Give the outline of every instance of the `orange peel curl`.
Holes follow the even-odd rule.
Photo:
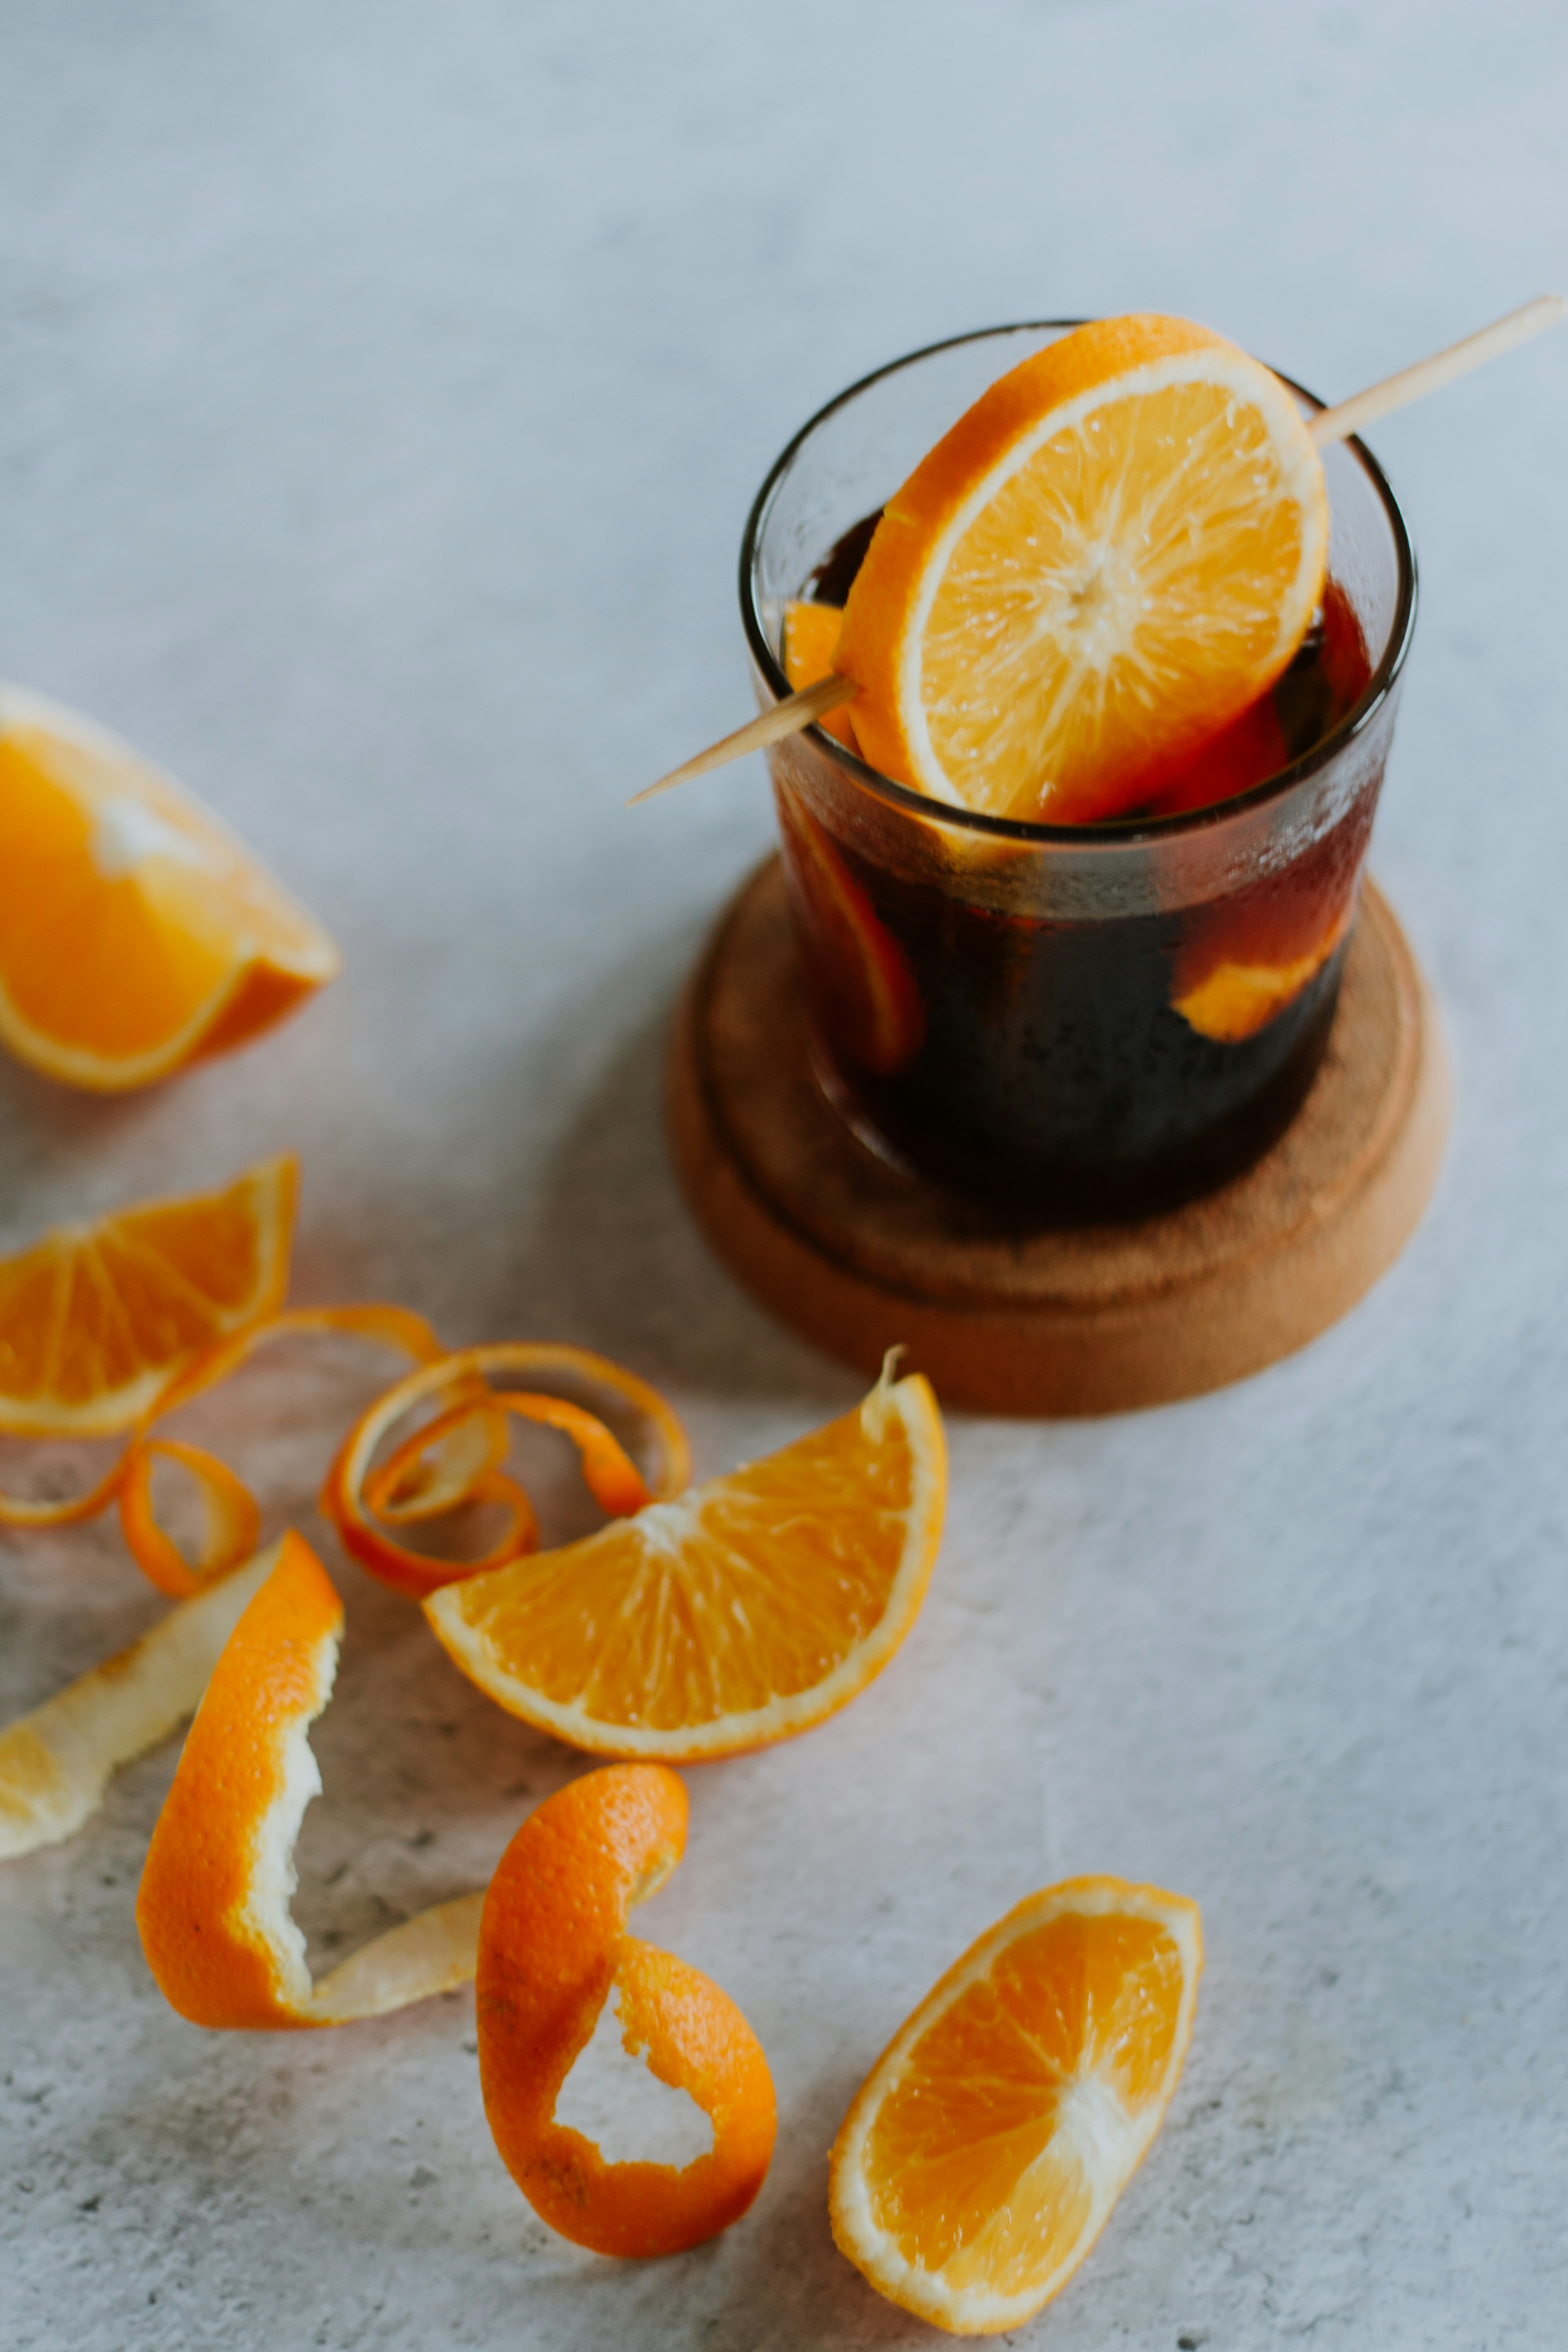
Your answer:
[[[630,1517],[654,1499],[668,1499],[684,1489],[691,1475],[689,1441],[676,1414],[656,1390],[626,1369],[589,1350],[555,1343],[500,1342],[455,1351],[410,1373],[374,1402],[350,1431],[327,1478],[320,1501],[344,1547],[368,1571],[420,1601],[447,1584],[509,1563],[537,1549],[537,1530],[521,1523],[480,1559],[450,1564],[414,1551],[380,1532],[372,1518],[427,1516],[429,1507],[450,1508],[456,1501],[482,1499],[479,1483],[459,1492],[452,1480],[433,1481],[443,1500],[429,1507],[429,1488],[416,1492],[412,1509],[406,1497],[422,1456],[436,1443],[450,1444],[455,1425],[468,1413],[515,1414],[563,1431],[579,1448],[585,1482],[601,1507],[612,1517]],[[651,1487],[606,1426],[586,1409],[560,1397],[487,1386],[489,1375],[509,1372],[539,1378],[570,1378],[606,1391],[646,1418],[658,1439],[659,1461]],[[414,1432],[384,1464],[373,1468],[373,1456],[383,1437],[405,1413],[450,1387],[468,1400],[469,1382],[479,1385],[484,1406],[467,1401]]]
[[[534,2210],[559,2233],[598,2252],[632,2259],[675,2253],[704,2242],[742,2217],[759,2191],[770,2163],[777,2120],[772,2077],[759,2042],[731,1998],[694,1968],[626,1934],[626,1913],[668,1877],[684,1852],[689,1802],[681,1781],[663,1765],[631,1764],[605,1767],[583,1776],[541,1805],[511,1841],[487,1893],[480,1925],[476,2009],[481,2083],[488,2118],[501,2158]],[[617,1993],[624,2043],[662,2082],[686,2091],[712,2122],[712,2149],[683,2168],[649,2162],[606,2162],[592,2139],[554,2119],[557,2097],[612,1992]]]
[[[329,1578],[305,1541],[291,1531],[265,1559],[265,1574],[216,1659],[150,1844],[137,1900],[137,1926],[152,1972],[173,2008],[194,2023],[216,2029],[264,2030],[335,2025],[378,2014],[458,1986],[473,1975],[482,1896],[477,1893],[437,1906],[381,1936],[314,1984],[289,1905],[294,1885],[293,1850],[305,1807],[321,1785],[307,1733],[331,1696],[342,1626],[342,1604]]]

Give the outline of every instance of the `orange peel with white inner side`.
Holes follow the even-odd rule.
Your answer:
[[[473,1976],[483,1895],[475,1893],[430,1908],[378,1937],[314,1983],[289,1904],[295,1885],[293,1849],[306,1806],[321,1787],[308,1729],[330,1698],[343,1622],[339,1596],[309,1546],[292,1531],[282,1538],[214,1665],[149,1847],[136,1905],[137,1924],[148,1965],[170,2005],[192,2022],[213,2029],[261,2030],[335,2025],[383,2013],[467,1982]]]
[[[560,2234],[604,2254],[639,2259],[674,2253],[700,2243],[740,2219],[755,2199],[769,2168],[777,2122],[773,2080],[760,2042],[731,1998],[693,1967],[626,1934],[627,1911],[656,1891],[681,1860],[689,1808],[683,1784],[663,1766],[621,1765],[592,1771],[545,1801],[517,1832],[490,1881],[480,1925],[475,2016],[486,2114],[501,2158],[535,2211]],[[624,2043],[661,2082],[688,2093],[712,2123],[712,2148],[683,2168],[651,2162],[607,2162],[591,2138],[554,2119],[557,2097],[611,1995],[617,1996]]]

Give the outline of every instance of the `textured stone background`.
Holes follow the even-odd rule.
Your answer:
[[[1215,0],[610,3],[8,0],[0,9],[0,668],[118,727],[212,798],[332,924],[348,954],[342,982],[261,1048],[140,1098],[100,1104],[0,1069],[0,1246],[127,1195],[205,1182],[281,1146],[304,1156],[300,1296],[397,1296],[457,1340],[550,1333],[615,1351],[670,1389],[712,1471],[842,1407],[854,1384],[770,1326],[709,1261],[676,1199],[658,1128],[658,1066],[667,1007],[713,908],[768,838],[761,774],[735,771],[631,818],[623,795],[746,712],[732,560],[752,488],[789,431],[837,386],[909,345],[1000,318],[1151,305],[1203,315],[1332,397],[1568,276],[1568,21],[1554,0],[1269,5]],[[89,2352],[252,2346],[844,2347],[934,2340],[873,2296],[829,2243],[825,2151],[849,2093],[897,2021],[959,1948],[1026,1889],[1079,1868],[1154,1876],[1202,1899],[1210,1955],[1193,2057],[1167,2127],[1089,2265],[1037,2333],[1058,2347],[1536,2347],[1560,2342],[1565,2280],[1564,1334],[1564,409],[1567,334],[1375,432],[1414,522],[1426,599],[1374,858],[1440,986],[1460,1089],[1451,1159],[1427,1224],[1378,1293],[1310,1351],[1227,1395],[1099,1426],[954,1425],[951,1528],[927,1612],[892,1671],[841,1719],[779,1753],[693,1773],[689,1856],[646,1929],[718,1976],[763,2033],[782,2101],[774,2170],[745,2224],[683,2261],[621,2270],[552,2240],[510,2187],[481,2122],[468,1996],[331,2035],[205,2039],[166,2011],[141,1961],[131,1906],[174,1750],[129,1771],[76,1843],[6,1869],[0,1893],[0,2341]],[[574,1768],[461,1683],[405,1606],[341,1561],[310,1503],[336,1427],[373,1382],[363,1361],[300,1353],[225,1391],[205,1424],[341,1570],[352,1626],[301,1853],[300,1914],[321,1955],[484,1875],[527,1807]],[[12,1545],[0,1566],[0,1714],[26,1707],[156,1614],[110,1529]]]

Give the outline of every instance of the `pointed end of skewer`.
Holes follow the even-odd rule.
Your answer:
[[[829,711],[853,700],[858,691],[853,680],[835,673],[767,709],[746,725],[630,797],[625,804],[629,809],[659,795],[693,778],[801,730]]]

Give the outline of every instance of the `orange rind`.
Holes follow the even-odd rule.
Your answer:
[[[512,1840],[488,1889],[480,1925],[476,2006],[480,2076],[487,2116],[503,2163],[534,2210],[561,2235],[605,2255],[638,2259],[676,2253],[704,2242],[737,2221],[753,2202],[769,2168],[777,2122],[773,2082],[763,2052],[736,2004],[698,1969],[626,1934],[627,1912],[656,1891],[681,1860],[689,1804],[679,1780],[658,1765],[603,1768],[576,1780],[541,1805]],[[607,2162],[593,2140],[554,2118],[561,2090],[612,1994],[617,1998],[624,2043],[663,2083],[687,2092],[712,2122],[712,2149],[683,2168],[651,2162]]]
[[[1163,2120],[1189,2046],[1203,1954],[1199,1910],[1188,1898],[1108,1876],[1070,1880],[1027,1897],[976,1941],[906,2021],[858,2093],[832,2148],[829,2211],[836,2242],[883,2296],[953,2334],[991,2334],[1019,2327],[1064,2287],[1089,2252]]]
[[[0,1042],[50,1078],[110,1093],[148,1085],[198,1058],[239,1045],[271,1026],[335,975],[342,961],[331,938],[207,807],[105,730],[41,697],[0,686]]]
[[[894,1381],[890,1364],[862,1406],[762,1461],[618,1520],[584,1539],[443,1587],[424,1602],[426,1617],[458,1666],[505,1709],[589,1752],[670,1762],[710,1760],[797,1735],[847,1706],[888,1664],[916,1620],[935,1561],[945,1505],[946,1459],[941,1416],[929,1384],[918,1375]]]
[[[473,1976],[482,1896],[477,1893],[435,1907],[384,1935],[314,1984],[289,1903],[294,1887],[293,1849],[306,1806],[321,1786],[307,1735],[331,1696],[342,1624],[339,1596],[308,1545],[291,1532],[283,1538],[211,1671],[150,1845],[136,1905],[137,1924],[150,1969],[170,2005],[192,2022],[216,2030],[268,2030],[341,2024],[377,2014],[457,1987]]]
[[[0,1731],[0,1859],[14,1858],[73,1836],[97,1809],[111,1773],[162,1743],[196,1709],[216,1663],[244,1611],[270,1573],[277,1548],[172,1611],[149,1633],[81,1676],[37,1709]]]
[[[501,1568],[535,1549],[538,1538],[531,1511],[515,1513],[510,1529],[481,1560],[458,1564],[433,1559],[385,1537],[372,1519],[424,1517],[433,1495],[440,1495],[439,1509],[479,1496],[447,1475],[436,1486],[422,1466],[430,1446],[458,1433],[465,1415],[514,1415],[559,1429],[577,1445],[589,1492],[612,1518],[639,1510],[654,1496],[668,1498],[679,1493],[690,1476],[689,1445],[678,1417],[655,1390],[625,1369],[586,1349],[549,1343],[514,1342],[481,1346],[448,1354],[408,1375],[374,1402],[348,1433],[320,1498],[345,1549],[371,1572],[416,1599],[424,1599],[453,1582]],[[657,1437],[659,1460],[651,1489],[614,1435],[595,1415],[561,1397],[489,1387],[489,1376],[506,1374],[577,1382],[609,1395],[645,1421]],[[395,1424],[411,1412],[454,1391],[462,1402],[406,1438],[383,1465],[373,1466],[376,1448]]]

